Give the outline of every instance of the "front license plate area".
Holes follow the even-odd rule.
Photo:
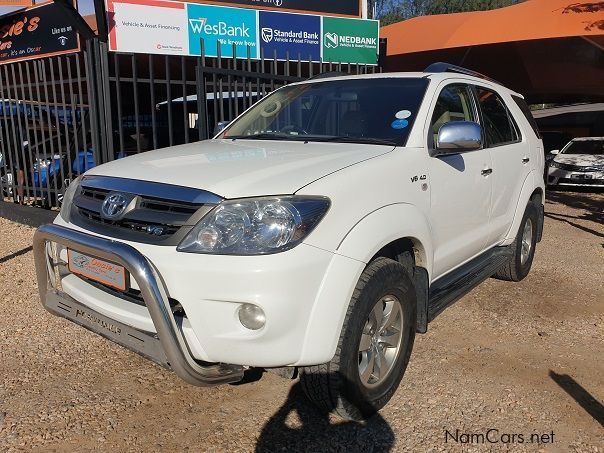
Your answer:
[[[573,179],[591,179],[592,177],[592,175],[586,174],[572,174],[571,177]]]
[[[68,250],[68,267],[70,272],[122,291],[127,290],[127,275],[124,267],[114,263],[97,258],[72,250]]]

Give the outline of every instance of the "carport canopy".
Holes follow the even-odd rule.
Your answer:
[[[571,103],[604,101],[604,1],[579,3],[566,0],[529,0],[512,6],[493,10],[418,17],[383,27],[380,36],[387,39],[386,71],[413,71],[422,70],[433,62],[442,61],[466,67],[483,73],[524,95],[529,103]]]

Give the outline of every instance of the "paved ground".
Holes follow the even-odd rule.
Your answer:
[[[0,450],[70,451],[330,451],[508,451],[604,452],[604,239],[604,194],[553,192],[548,196],[544,241],[539,246],[532,273],[520,284],[489,280],[439,317],[430,327],[428,335],[418,337],[408,371],[391,404],[367,424],[346,423],[320,416],[303,402],[298,384],[268,374],[258,382],[200,390],[186,385],[167,372],[93,334],[44,312],[38,301],[30,250],[33,229],[0,219],[0,407]],[[489,439],[499,443],[476,443],[489,429]],[[528,443],[535,433],[543,443]]]

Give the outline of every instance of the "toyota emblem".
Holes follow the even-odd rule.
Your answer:
[[[110,193],[105,199],[103,203],[101,208],[101,212],[103,217],[109,219],[116,219],[120,217],[126,209],[130,201],[130,199],[121,193]]]

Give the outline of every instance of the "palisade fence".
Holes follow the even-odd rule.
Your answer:
[[[281,86],[329,72],[360,74],[379,72],[380,67],[366,65],[310,62],[301,55],[282,60],[262,54],[260,59],[223,57],[224,47],[216,49],[216,57],[205,57],[202,41],[202,57],[114,53],[108,51],[107,44],[96,39],[87,41],[85,48],[80,53],[0,65],[0,188],[4,199],[47,207],[60,207],[63,192],[73,179],[88,169],[106,162],[133,154],[170,146],[199,141],[213,136],[218,123],[231,121],[255,102]]]

